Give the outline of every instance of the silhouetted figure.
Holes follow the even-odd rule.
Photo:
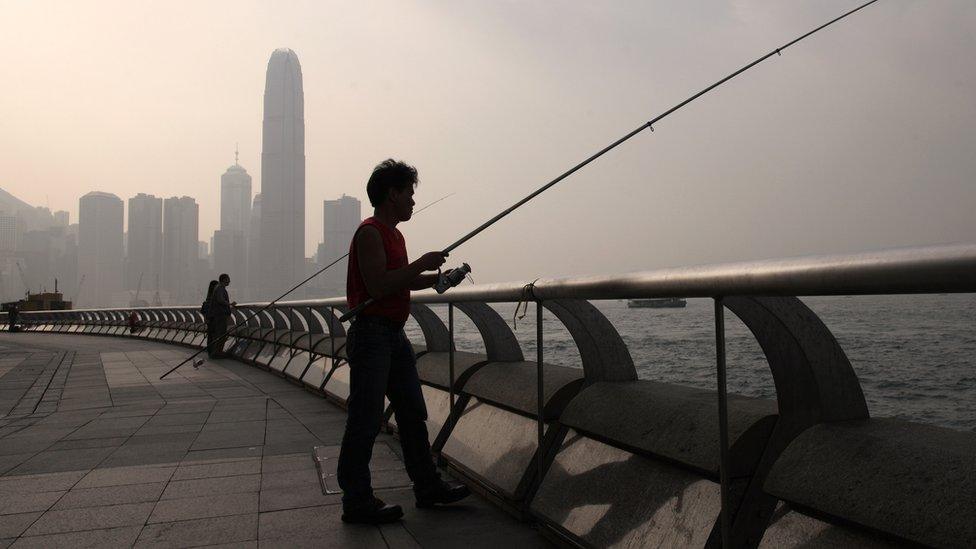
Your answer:
[[[8,311],[8,332],[18,332],[21,330],[17,324],[19,318],[19,311],[17,305],[11,305]]]
[[[218,280],[211,280],[209,283],[207,293],[204,301],[202,302],[200,311],[204,318],[206,325],[206,336],[208,357],[213,355],[213,346],[215,343],[215,335],[213,332],[214,322],[213,324],[212,305],[213,293],[218,284]],[[193,362],[195,368],[199,367],[205,361],[199,358]]]
[[[438,269],[445,261],[446,253],[430,252],[409,264],[405,241],[396,225],[411,218],[414,205],[413,195],[417,179],[416,169],[404,163],[387,159],[375,168],[367,184],[367,192],[375,214],[361,223],[351,242],[347,276],[347,301],[351,309],[370,298],[377,301],[359,313],[348,332],[347,353],[350,366],[350,391],[347,422],[338,463],[338,482],[344,492],[342,521],[374,524],[399,520],[403,513],[399,505],[387,505],[373,495],[369,466],[374,442],[380,430],[384,414],[384,397],[388,397],[395,411],[406,470],[413,482],[417,506],[424,507],[458,501],[470,493],[466,486],[449,484],[442,480],[432,460],[426,426],[427,412],[416,368],[415,355],[403,329],[410,312],[410,290],[430,288],[437,282],[437,275],[421,273]]]
[[[226,338],[226,333],[233,306],[236,306],[236,302],[231,302],[226,288],[230,283],[230,276],[225,273],[219,276],[218,283],[213,289],[209,302],[208,313],[211,317],[208,321],[208,353],[211,358],[222,358],[226,356],[223,350],[223,343]]]
[[[135,334],[141,331],[142,329],[141,325],[140,325],[138,313],[135,311],[131,311],[127,319],[128,327],[131,334]]]

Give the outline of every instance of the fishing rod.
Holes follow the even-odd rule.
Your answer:
[[[769,58],[775,55],[780,56],[782,51],[825,28],[874,3],[879,0],[871,0],[835,18],[756,59],[684,100],[628,133],[533,192],[513,205],[496,215],[443,250],[442,253],[447,254],[463,244],[532,199],[539,195],[587,165],[646,129],[654,130],[653,125],[712,90]],[[345,322],[376,301],[370,298],[340,317],[340,321]]]
[[[348,253],[336,259],[287,291],[276,299],[270,302],[249,316],[219,337],[213,341],[223,340],[245,325],[252,319],[271,307],[279,301],[317,276],[327,270],[347,257]],[[173,368],[161,375],[159,379],[161,380],[199,355],[210,347],[208,340],[208,345],[198,351]],[[413,215],[417,215],[426,209],[456,194],[452,192],[428,204],[416,211]]]

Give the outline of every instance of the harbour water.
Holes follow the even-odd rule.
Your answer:
[[[900,418],[976,432],[976,294],[942,294],[938,295],[825,297],[803,298],[804,302],[821,317],[847,354],[860,381],[872,416]],[[689,299],[685,309],[629,309],[625,301],[599,301],[593,302],[615,326],[630,350],[640,378],[705,388],[715,388],[715,350],[713,305],[710,299]],[[726,336],[729,392],[755,397],[776,398],[772,379],[763,352],[745,326],[728,311],[726,315]],[[569,366],[580,366],[579,354],[569,334],[551,314],[544,315],[544,361]],[[515,331],[527,360],[535,360],[535,305],[529,305],[529,313],[515,323]],[[483,351],[476,328],[459,312],[455,313],[458,350]],[[512,327],[515,304],[501,304],[494,307]],[[407,328],[411,340],[423,341],[419,327],[411,323]],[[447,322],[446,305],[433,308]]]

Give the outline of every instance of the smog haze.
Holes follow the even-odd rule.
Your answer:
[[[219,176],[234,163],[235,148],[260,193],[263,97],[268,58],[277,47],[296,52],[304,79],[306,256],[322,241],[322,201],[346,194],[360,199],[368,216],[365,182],[374,164],[391,156],[419,168],[418,206],[457,193],[401,227],[413,257],[446,245],[607,144],[747,62],[857,5],[850,1],[799,2],[369,2],[6,2],[0,22],[0,55],[6,78],[0,92],[0,188],[33,205],[68,211],[77,223],[80,197],[92,190],[114,193],[124,201],[138,193],[194,197],[199,207],[199,240],[207,241],[219,225]],[[782,53],[673,115],[547,192],[456,251],[448,263],[470,262],[478,283],[631,271],[681,265],[970,241],[976,233],[976,63],[976,4],[966,1],[926,2],[881,1]]]

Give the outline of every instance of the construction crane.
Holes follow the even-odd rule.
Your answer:
[[[136,291],[130,300],[130,307],[145,307],[149,305],[147,301],[139,299],[141,291],[141,286],[143,278],[143,273],[140,273],[139,279],[138,279]]]
[[[160,298],[159,289],[159,276],[157,272],[155,279],[156,281],[156,289],[153,298],[153,306],[158,307],[163,305]]]
[[[25,294],[29,294],[30,287],[27,278],[23,269],[19,261],[16,263],[20,277],[25,288]]]
[[[77,303],[80,298],[82,288],[85,281],[86,274],[82,274],[82,275],[76,290],[75,303]]]

